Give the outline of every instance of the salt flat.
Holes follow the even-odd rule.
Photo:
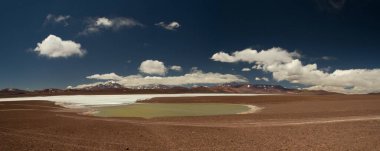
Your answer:
[[[189,94],[139,94],[117,95],[75,95],[53,96],[47,96],[27,97],[5,98],[0,98],[0,102],[11,101],[30,101],[34,100],[47,101],[51,101],[68,108],[81,108],[87,106],[98,106],[113,105],[126,104],[130,104],[134,103],[139,100],[145,100],[154,98],[167,97],[190,97],[213,96],[249,96],[270,95],[268,94],[235,94],[213,93],[193,93]]]

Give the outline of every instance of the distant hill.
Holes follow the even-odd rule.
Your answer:
[[[11,95],[9,96],[16,95],[23,95],[31,92],[23,90],[17,89],[6,88],[8,89],[4,89],[0,90],[0,96],[4,96]]]
[[[8,97],[31,96],[38,96],[61,95],[78,95],[82,94],[85,95],[108,94],[159,94],[182,93],[234,93],[257,94],[296,94],[315,95],[319,95],[338,94],[334,93],[325,91],[319,91],[301,90],[285,88],[279,85],[248,84],[246,83],[232,83],[224,84],[213,86],[200,86],[186,87],[178,86],[156,85],[152,85],[138,86],[126,88],[119,84],[112,82],[107,82],[109,83],[100,84],[79,89],[47,89],[31,91],[28,91],[16,89],[6,89],[0,90],[0,97]]]
[[[379,93],[371,93],[368,95],[380,95],[380,91]]]
[[[224,84],[218,86],[210,87],[211,90],[215,92],[226,93],[288,93],[293,91],[292,89],[288,89],[283,87],[279,85],[263,85],[245,84]]]

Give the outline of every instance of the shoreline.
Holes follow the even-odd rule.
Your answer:
[[[247,111],[241,112],[236,114],[250,114],[255,113],[265,108],[261,107],[260,107],[253,105],[244,105],[246,106],[250,109]]]
[[[74,95],[52,96],[26,97],[4,98],[0,98],[0,102],[17,101],[32,101],[34,100],[49,101],[57,103],[59,105],[69,108],[80,108],[88,106],[109,105],[116,105],[136,103],[136,102],[158,98],[181,98],[204,97],[240,97],[269,96],[273,96],[277,94],[239,94],[217,93],[185,93],[183,94],[146,94],[140,95],[142,94],[122,95]]]
[[[93,116],[97,116],[96,114],[100,113],[101,111],[102,110],[98,108],[107,107],[113,107],[126,106],[134,104],[174,104],[172,105],[179,104],[183,104],[181,103],[140,103],[136,102],[138,103],[126,104],[114,105],[96,106],[82,108],[78,109],[74,109],[66,108],[65,110],[69,112],[75,112],[81,115]],[[244,111],[226,114],[220,114],[223,115],[236,115],[251,114],[256,113],[264,108],[253,105],[246,104],[228,103],[212,103],[215,104],[226,104],[243,106],[248,107],[248,109]],[[213,114],[209,115],[193,115],[196,117],[210,116],[221,115],[219,114]],[[165,117],[169,118],[172,117],[187,117],[185,116],[177,115],[179,116],[162,116]],[[205,103],[188,103],[191,104],[197,104],[202,105]],[[124,116],[120,116],[121,119]],[[137,116],[135,117],[140,117],[138,116]]]

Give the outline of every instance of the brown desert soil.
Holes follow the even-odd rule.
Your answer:
[[[146,119],[136,118],[100,118],[71,112],[51,102],[39,101],[0,102],[0,151],[40,150],[155,150],[284,150],[380,150],[380,95],[312,95],[308,96],[284,95],[273,96],[227,97],[201,97],[179,98],[158,98],[142,101],[146,103],[152,102],[157,103],[167,102],[179,103],[183,102],[212,103],[238,103],[255,105],[264,109],[252,114],[193,117],[179,117]]]

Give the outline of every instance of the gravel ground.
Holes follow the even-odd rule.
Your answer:
[[[225,97],[164,98],[157,98],[143,102],[167,103],[174,102],[179,103],[183,102],[214,103],[232,103],[251,104],[264,108],[255,114],[215,116],[160,118],[147,119],[133,118],[102,118],[82,115],[71,112],[66,112],[62,107],[54,105],[52,102],[40,101],[0,102],[0,150],[117,150],[380,150],[380,95],[340,95],[298,96],[286,95],[284,96]]]

